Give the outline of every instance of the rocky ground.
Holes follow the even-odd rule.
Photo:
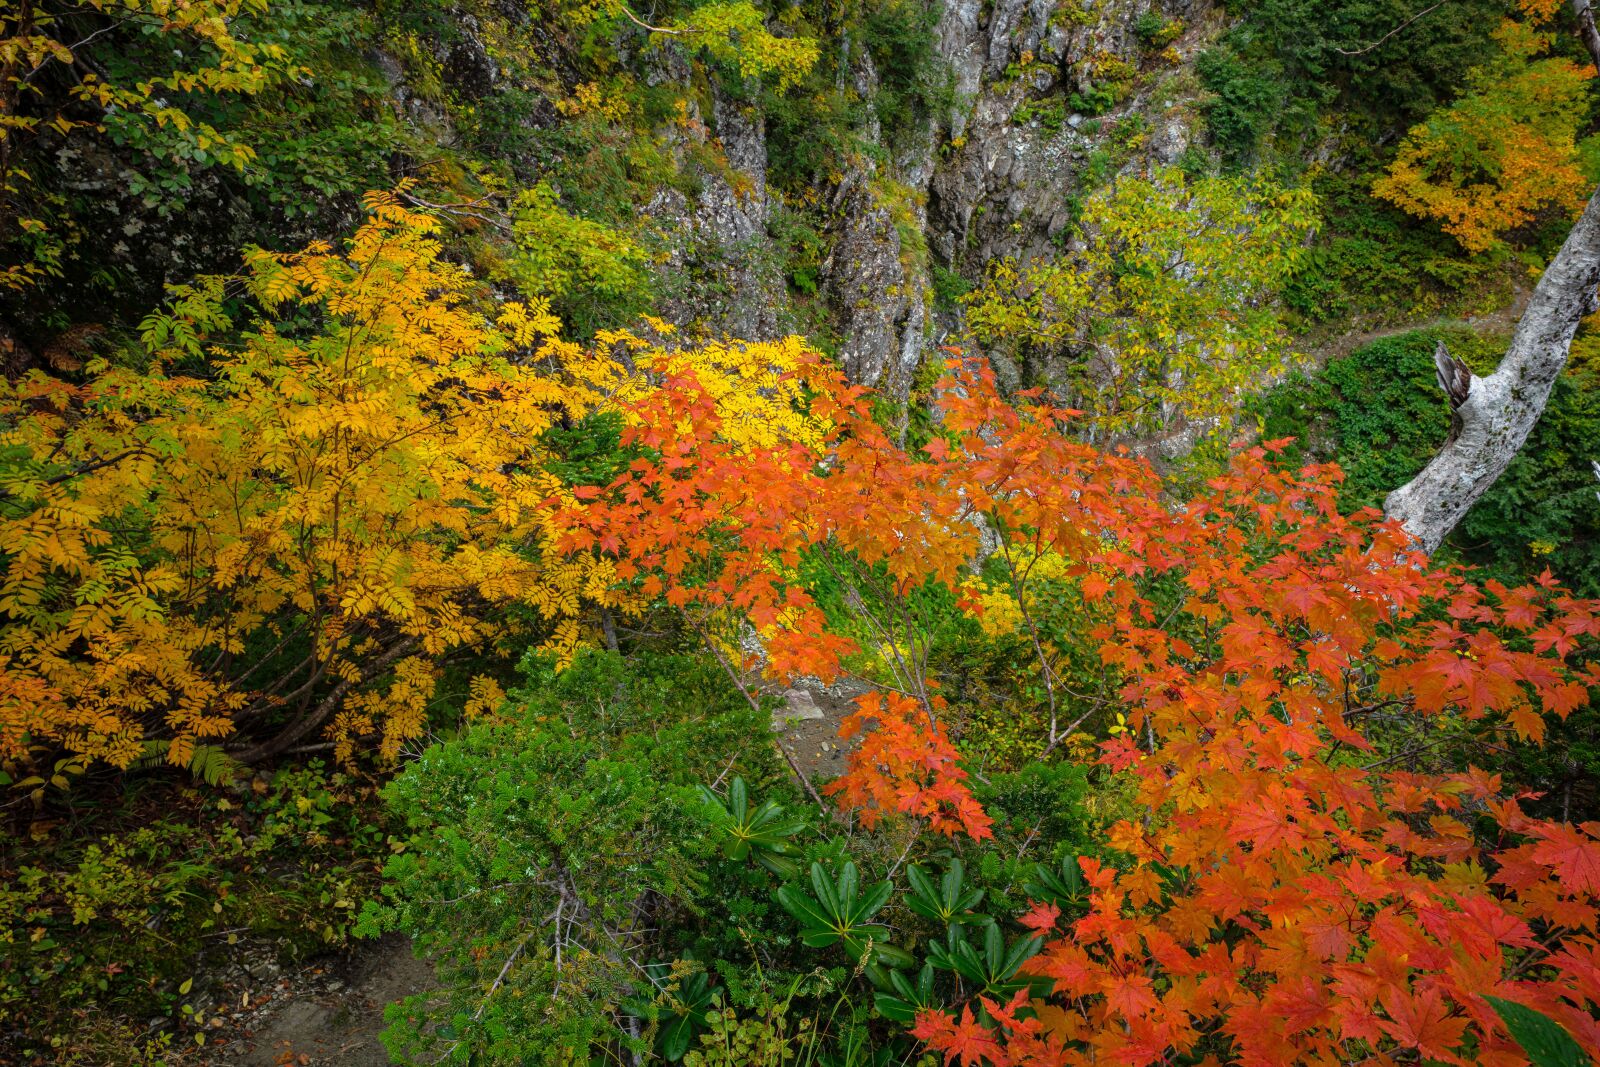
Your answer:
[[[823,686],[815,682],[804,683],[783,692],[785,706],[773,715],[773,726],[778,742],[804,774],[815,783],[836,777],[845,771],[845,755],[853,745],[840,741],[838,734],[841,721],[854,710],[854,699],[869,688],[857,679],[843,679],[830,686]]]
[[[186,1063],[238,1067],[380,1067],[391,1062],[378,1036],[385,1026],[384,1009],[388,1004],[429,988],[433,978],[431,966],[413,956],[408,939],[393,935],[376,941],[360,942],[337,954],[317,959],[297,968],[282,968],[267,949],[245,949],[223,964],[206,997],[212,1036]]]

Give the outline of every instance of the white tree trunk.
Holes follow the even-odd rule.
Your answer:
[[[1418,476],[1389,495],[1384,505],[1388,517],[1400,520],[1423,548],[1431,554],[1515,457],[1541,416],[1554,383],[1567,362],[1569,346],[1581,319],[1595,310],[1600,289],[1600,195],[1597,191],[1539,282],[1496,371],[1485,379],[1473,375],[1441,349],[1436,354],[1441,386],[1445,387],[1454,409],[1453,429],[1439,452]]]
[[[1424,549],[1431,554],[1516,456],[1542,414],[1552,387],[1565,364],[1580,319],[1596,310],[1600,271],[1600,193],[1598,189],[1539,283],[1497,370],[1486,379],[1473,376],[1440,345],[1434,356],[1440,384],[1450,398],[1454,412],[1452,430],[1440,452],[1414,480],[1391,493],[1384,504],[1387,516],[1401,521]],[[1570,0],[1580,40],[1600,68],[1600,37],[1592,0]]]

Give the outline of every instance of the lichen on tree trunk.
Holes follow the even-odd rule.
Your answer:
[[[1539,282],[1497,370],[1486,378],[1468,374],[1464,398],[1456,388],[1451,394],[1455,422],[1449,437],[1430,463],[1413,480],[1390,494],[1384,504],[1388,517],[1400,520],[1422,548],[1432,553],[1516,456],[1541,416],[1553,386],[1566,363],[1571,342],[1582,318],[1596,310],[1600,275],[1600,193],[1596,192]],[[1441,365],[1441,384],[1447,373]]]

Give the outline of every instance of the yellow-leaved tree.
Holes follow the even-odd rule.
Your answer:
[[[1587,114],[1586,90],[1595,68],[1547,54],[1552,38],[1535,27],[1554,12],[1547,0],[1524,4],[1531,21],[1506,20],[1495,34],[1502,47],[1496,60],[1470,73],[1467,91],[1449,107],[1441,109],[1408,133],[1388,171],[1374,182],[1373,193],[1413,215],[1434,220],[1471,252],[1482,252],[1499,244],[1506,232],[1531,222],[1544,209],[1578,210],[1591,184],[1581,168],[1576,136]]]
[[[968,325],[982,346],[1034,364],[1100,430],[1115,433],[1169,428],[1177,419],[1212,420],[1235,410],[1241,390],[1284,368],[1289,359],[1288,338],[1272,305],[1276,291],[1305,257],[1305,240],[1317,221],[1315,199],[1308,190],[1282,187],[1264,178],[1208,178],[1190,182],[1178,170],[1166,169],[1147,177],[1124,177],[1089,197],[1071,250],[1056,258],[994,262],[983,285],[966,297]]]
[[[250,250],[242,276],[210,278],[176,290],[171,309],[144,322],[147,366],[91,365],[81,385],[35,373],[0,390],[0,613],[0,758],[18,758],[43,745],[122,766],[157,750],[179,765],[225,741],[242,761],[276,755],[328,726],[341,758],[373,736],[385,757],[422,731],[440,660],[454,650],[487,650],[520,619],[557,658],[570,656],[595,609],[632,610],[609,553],[552,550],[567,532],[552,517],[587,491],[564,473],[549,436],[633,399],[671,375],[692,372],[711,384],[719,417],[754,442],[794,414],[794,397],[778,376],[806,355],[798,341],[667,350],[627,332],[602,333],[593,351],[562,340],[546,304],[488,301],[468,272],[442,258],[433,218],[407,210],[392,194],[371,194],[369,220],[341,250],[319,244],[292,256]]]

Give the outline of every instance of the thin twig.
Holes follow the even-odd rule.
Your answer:
[[[1415,22],[1445,4],[1449,0],[1438,0],[1435,3],[1403,22],[1377,41],[1360,49],[1350,50],[1336,48],[1332,50],[1342,55],[1352,57],[1361,55],[1374,50],[1382,45]]]

